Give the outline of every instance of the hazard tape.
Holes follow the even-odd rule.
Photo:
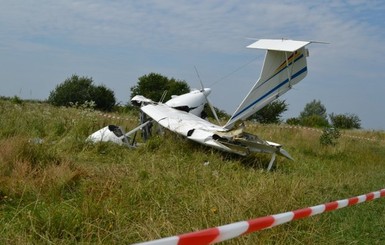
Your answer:
[[[262,217],[246,221],[239,222],[194,232],[147,242],[139,243],[135,243],[138,245],[197,245],[212,244],[235,238],[239,236],[265,229],[271,228],[291,221],[308,217],[350,206],[380,198],[385,196],[385,189],[381,189],[381,190],[358,196],[315,206],[278,214]]]
[[[133,119],[129,117],[122,117],[109,114],[101,113],[101,112],[96,114],[98,115],[98,116],[111,119],[121,120],[133,122],[139,121],[137,119]]]

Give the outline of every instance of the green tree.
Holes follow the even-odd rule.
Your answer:
[[[300,114],[299,118],[300,122],[300,125],[310,127],[329,127],[329,123],[327,119],[326,107],[318,100],[314,100],[307,104],[306,104],[304,109]]]
[[[329,115],[333,127],[341,129],[359,129],[361,128],[361,124],[360,121],[361,121],[357,115],[353,114],[347,114],[349,113],[343,114],[335,114],[333,113]]]
[[[104,111],[112,111],[116,103],[114,92],[109,89],[103,85],[98,86],[93,88],[91,93],[92,99],[95,103],[97,108]]]
[[[84,104],[87,101],[94,101],[96,105],[95,108],[102,110],[111,110],[116,102],[114,92],[103,85],[101,86],[94,86],[92,78],[84,77],[80,77],[77,75],[72,75],[71,78],[67,78],[64,82],[56,86],[54,90],[49,93],[48,102],[54,105],[59,106],[68,106],[72,103]]]
[[[165,90],[167,94],[163,101],[166,101],[170,99],[172,95],[180,95],[186,93],[190,91],[188,84],[184,81],[177,80],[173,78],[170,79],[162,75],[155,73],[150,73],[139,78],[137,85],[131,87],[131,99],[136,95],[142,95],[154,101],[160,101],[160,100]]]
[[[326,107],[318,100],[314,100],[309,103],[306,104],[304,109],[300,114],[300,119],[315,115],[319,116],[324,119],[327,120],[327,118]]]
[[[254,119],[259,122],[264,124],[275,123],[280,123],[281,121],[281,116],[283,112],[287,111],[288,107],[288,105],[284,102],[286,101],[275,100],[264,107],[260,110],[256,112],[253,116],[250,117],[250,119]]]

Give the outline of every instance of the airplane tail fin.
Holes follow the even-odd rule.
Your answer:
[[[260,77],[229,120],[224,127],[228,129],[231,129],[237,121],[246,119],[266,105],[291,89],[293,85],[301,81],[307,74],[307,66],[306,57],[308,56],[308,52],[305,46],[312,42],[280,39],[276,40],[266,39],[261,39],[248,46],[248,48],[264,49],[267,50],[263,66]]]

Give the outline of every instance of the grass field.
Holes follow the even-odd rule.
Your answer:
[[[294,157],[295,161],[279,158],[273,171],[266,172],[270,156],[256,155],[244,158],[229,155],[196,144],[167,132],[164,137],[155,137],[136,150],[106,143],[96,144],[85,143],[85,139],[91,133],[108,124],[121,125],[129,130],[138,124],[136,115],[126,114],[116,115],[130,120],[107,118],[89,109],[57,108],[41,103],[31,103],[0,99],[0,244],[127,244],[161,238],[306,207],[376,191],[385,187],[385,132],[371,131],[342,131],[343,135],[357,136],[362,138],[340,137],[336,146],[322,146],[319,142],[320,132],[296,128],[283,128],[273,125],[249,125],[247,130],[265,139],[283,144],[286,150]],[[293,222],[224,242],[224,244],[383,244],[385,240],[385,199],[373,201]]]

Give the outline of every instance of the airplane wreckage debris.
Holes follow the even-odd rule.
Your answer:
[[[201,88],[179,96],[174,96],[166,102],[155,102],[141,95],[134,96],[131,100],[132,104],[140,106],[140,125],[126,134],[120,127],[113,125],[106,126],[89,136],[87,140],[92,142],[109,141],[122,145],[126,145],[130,147],[135,147],[136,132],[141,130],[144,141],[151,136],[151,127],[154,122],[167,129],[188,139],[219,150],[243,156],[253,153],[266,153],[273,154],[268,167],[270,171],[277,154],[293,160],[289,153],[283,149],[280,144],[264,140],[255,135],[244,132],[244,126],[240,123],[289,90],[307,76],[307,58],[309,53],[305,46],[313,42],[305,41],[298,41],[283,39],[262,39],[250,44],[247,48],[267,50],[260,77],[240,104],[227,123],[221,127],[213,106],[208,97],[211,92],[211,88],[204,88],[201,81]],[[203,109],[207,103],[219,125],[203,119]]]
[[[124,133],[124,131],[121,127],[114,125],[109,125],[95,132],[89,136],[86,140],[88,142],[112,142],[121,145],[127,146],[131,148],[135,148],[137,145],[135,138],[136,138],[136,132],[139,130],[144,130],[143,128],[152,123],[150,122],[152,121],[147,121],[146,123],[142,124],[136,128],[127,133]],[[129,137],[133,134],[135,134],[133,138]],[[148,126],[146,130],[147,132],[148,128]]]

